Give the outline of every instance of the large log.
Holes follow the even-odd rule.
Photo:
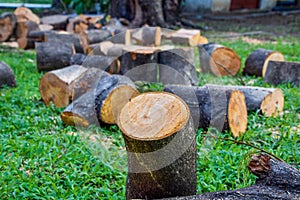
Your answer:
[[[46,16],[41,19],[42,24],[45,24],[52,25],[54,30],[66,30],[66,28],[68,21],[70,17],[65,15],[53,15],[49,16]]]
[[[32,21],[25,21],[23,22],[18,22],[16,28],[15,33],[19,47],[19,48],[24,49],[33,49],[34,47],[34,43],[39,41],[37,41],[33,40],[35,39],[28,38],[29,33],[35,31],[40,31],[39,26],[38,24]]]
[[[159,27],[152,27],[144,26],[144,27],[134,30],[130,31],[132,32],[132,40],[134,41],[133,45],[134,44],[145,46],[160,46],[161,44],[161,28]]]
[[[283,200],[296,200],[300,199],[300,172],[294,167],[284,162],[271,157],[265,154],[258,155],[253,155],[249,164],[248,165],[249,170],[256,176],[258,177],[255,184],[251,186],[239,189],[228,191],[221,191],[209,193],[204,193],[199,195],[183,197],[179,197],[169,198],[169,200],[210,200],[221,199],[244,200],[257,200],[255,199],[264,200],[280,199]]]
[[[11,68],[4,62],[1,62],[0,60],[0,88],[4,86],[5,85],[11,87],[16,87],[16,79],[14,74]]]
[[[277,116],[282,110],[283,112],[284,104],[284,97],[283,93],[281,89],[273,88],[254,87],[252,86],[221,86],[228,89],[238,90],[242,92],[245,96],[247,108],[248,112],[256,112],[260,110],[265,116],[269,117],[273,116]],[[210,86],[210,84],[207,85]]]
[[[128,156],[128,173],[126,185],[126,199],[150,199],[177,196],[191,195],[196,193],[196,152],[195,131],[190,116],[189,109],[183,100],[172,94],[160,92],[161,93],[144,93],[134,98],[124,106],[119,116],[118,125],[122,131]]]
[[[193,30],[181,29],[170,35],[170,38],[173,43],[179,45],[192,46],[196,46],[198,43],[200,36],[200,30]]]
[[[201,87],[194,87],[179,85],[165,85],[164,91],[173,93],[177,95],[183,99],[187,104],[191,110],[191,114],[193,118],[195,127],[200,128],[206,130],[210,127],[213,127],[220,131],[231,130],[232,134],[236,137],[242,134],[246,131],[247,127],[247,110],[245,98],[244,94],[240,91],[226,88],[221,86],[214,85],[210,85]]]
[[[84,74],[87,70],[87,69],[79,65],[74,65],[61,69],[50,71],[43,75],[40,81],[40,90],[41,96],[44,102],[47,106],[52,102],[53,102],[55,106],[60,107],[66,107],[71,102],[74,95],[73,94],[73,89],[76,78],[77,79]]]
[[[74,45],[69,43],[51,42],[37,42],[36,44],[35,42],[36,52],[37,68],[39,72],[42,71],[48,71],[62,68],[66,67],[70,65],[70,60],[71,56],[75,53]]]
[[[279,61],[284,61],[284,56],[279,52],[274,51],[270,50],[262,49],[260,48],[251,53],[248,57],[246,61],[245,66],[243,70],[243,74],[259,76],[265,77],[264,76],[267,69],[268,63],[270,60]]]
[[[291,62],[270,61],[269,61],[266,72],[264,77],[264,81],[271,84],[277,85],[281,83],[290,83],[300,87],[300,63],[292,62]]]
[[[117,75],[110,75],[112,76],[105,77],[99,81],[95,89],[95,108],[98,120],[107,124],[116,124],[119,114],[124,105],[132,98],[138,95],[138,92],[134,84],[128,77]]]
[[[112,36],[110,32],[106,30],[100,30],[97,29],[93,30],[87,30],[86,33],[89,41],[89,45],[90,44],[100,43],[108,39]]]
[[[29,9],[25,7],[19,7],[15,9],[14,14],[17,16],[18,22],[23,21],[32,21],[38,24],[40,24],[40,18]]]
[[[215,75],[216,76],[224,76],[229,75],[233,76],[237,74],[240,69],[241,65],[241,61],[238,55],[231,49],[218,44],[210,43],[202,45],[198,45],[200,59],[200,63],[201,69],[203,73],[211,73]]]
[[[160,64],[159,69],[160,82],[164,83],[165,84],[175,84],[194,85],[198,85],[199,81],[197,75],[194,63],[194,48],[176,48],[178,49],[174,49],[163,51],[158,52],[158,63]]]
[[[0,16],[0,42],[4,42],[9,40],[14,33],[16,25],[17,20],[15,15],[12,13],[6,13],[8,12],[4,13]]]

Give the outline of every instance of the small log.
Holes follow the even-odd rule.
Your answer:
[[[54,26],[47,24],[39,24],[39,29],[42,31],[49,31],[54,30]]]
[[[198,45],[202,45],[207,44],[209,43],[207,38],[203,36],[200,36],[198,40]]]
[[[264,77],[267,69],[268,63],[270,60],[277,61],[284,61],[284,55],[279,52],[263,49],[257,49],[249,55],[246,61],[245,66],[243,72],[243,74],[247,74],[247,75]]]
[[[123,48],[126,46],[122,44],[113,44],[113,43],[109,41],[105,41],[97,44],[93,44],[89,46],[89,54],[94,55],[100,55],[111,56],[118,57],[122,55],[123,53]]]
[[[117,75],[110,75],[112,76],[105,77],[99,81],[95,89],[95,108],[98,120],[107,124],[116,124],[118,116],[121,110],[126,103],[132,98],[138,95],[138,92],[134,84],[128,77]]]
[[[40,31],[39,26],[39,25],[32,21],[26,21],[24,22],[18,22],[17,24],[15,33],[17,40],[19,48],[24,49],[33,49],[35,46],[35,42],[39,42],[39,40],[36,40],[32,38],[27,38],[31,31],[32,32]]]
[[[162,51],[158,52],[158,56],[159,70],[160,82],[166,84],[175,84],[194,85],[198,85],[199,81],[197,75],[194,63],[194,48],[179,48],[170,50],[164,51]]]
[[[14,73],[10,67],[4,62],[1,62],[0,60],[0,88],[4,86],[5,85],[9,87],[16,87],[17,83],[16,85],[16,79]]]
[[[154,93],[144,93],[134,98],[124,106],[119,116],[118,125],[122,131],[128,156],[128,172],[126,186],[126,199],[149,199],[162,198],[176,196],[192,195],[196,193],[196,151],[195,132],[190,115],[188,106],[181,99],[174,95],[168,93],[158,92]]]
[[[86,35],[82,34],[72,34],[67,32],[61,31],[59,32],[47,32],[45,36],[45,40],[48,42],[58,42],[62,44],[65,43],[69,43],[74,44],[74,46],[77,54],[78,53],[85,53],[87,52],[88,44],[88,39]]]
[[[132,30],[132,40],[136,43],[134,44],[145,46],[160,46],[161,44],[161,28],[159,27],[150,27],[146,26],[136,30]]]
[[[300,87],[300,63],[292,62],[291,62],[270,61],[269,61],[266,72],[264,77],[264,81],[271,84],[277,85],[281,83],[290,83],[295,85],[296,86]]]
[[[16,25],[17,20],[15,15],[12,13],[6,13],[8,12],[4,13],[0,16],[0,42],[4,42],[9,40],[14,33],[14,32]]]
[[[175,32],[176,33],[171,34],[170,38],[173,43],[179,45],[192,46],[196,46],[198,43],[200,35],[200,30],[193,30],[181,29]]]
[[[200,87],[193,87],[178,85],[168,85],[164,87],[164,91],[173,93],[179,96],[186,102],[190,109],[194,122],[195,128],[202,128],[206,130],[211,126],[215,128],[220,131],[231,130],[234,137],[236,137],[242,134],[246,131],[247,127],[248,118],[246,103],[244,94],[240,91],[236,90],[228,89],[224,87],[215,85],[211,85]]]
[[[67,25],[66,30],[67,32],[72,33],[80,33],[85,32],[88,28],[88,17],[82,14],[79,15],[74,18],[70,19]]]
[[[237,74],[240,69],[241,65],[241,61],[238,55],[231,49],[218,44],[210,43],[203,45],[198,45],[200,59],[200,63],[201,69],[203,73],[211,73],[215,75],[216,76],[224,76],[229,75],[233,76]]]
[[[113,43],[120,44],[130,45],[131,43],[131,34],[130,30],[127,30],[123,31],[119,33],[117,33],[107,40],[110,41]]]
[[[14,13],[17,17],[19,22],[22,21],[31,21],[37,23],[35,24],[40,24],[40,18],[29,9],[25,7],[19,7],[15,9]]]
[[[53,102],[55,106],[60,107],[66,107],[72,101],[73,93],[73,87],[76,79],[80,77],[81,75],[87,71],[87,69],[79,65],[73,65],[68,67],[61,69],[50,71],[43,75],[40,81],[40,90],[41,96],[44,102],[47,106],[52,102]]]
[[[42,24],[45,24],[53,26],[53,29],[56,30],[66,30],[66,28],[68,21],[70,17],[65,15],[52,15],[50,16],[46,16],[41,19]]]
[[[93,30],[87,30],[86,33],[89,41],[89,45],[90,44],[100,43],[108,39],[112,36],[110,32],[106,30],[100,30],[97,29]]]
[[[117,58],[113,57],[98,55],[89,55],[87,56],[83,54],[73,54],[71,58],[71,64],[74,64],[81,65],[88,68],[97,68],[108,72],[111,74],[118,74],[120,71],[120,62]]]
[[[259,109],[266,117],[277,116],[282,110],[283,112],[284,104],[284,97],[283,93],[281,89],[273,88],[254,87],[252,86],[221,86],[226,88],[227,89],[238,90],[242,92],[245,96],[246,103],[248,112],[257,112]],[[210,86],[210,84],[207,85]]]
[[[223,199],[254,200],[258,199],[263,200],[279,199],[284,200],[296,200],[300,199],[300,172],[294,167],[282,161],[280,161],[265,154],[261,154],[259,155],[253,155],[249,164],[248,165],[249,170],[256,176],[258,177],[255,184],[251,186],[239,189],[227,191],[221,191],[209,193],[205,193],[198,195],[193,196],[179,197],[169,198],[169,200],[208,200]]]
[[[39,42],[35,44],[36,50],[36,52],[37,68],[39,72],[44,71],[48,71],[62,68],[66,67],[70,65],[70,60],[71,56],[75,53],[74,45],[69,43],[48,42],[44,42],[40,43]]]

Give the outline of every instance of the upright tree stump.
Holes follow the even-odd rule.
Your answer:
[[[122,131],[128,155],[128,173],[126,187],[126,199],[151,199],[178,196],[190,195],[196,193],[196,152],[195,131],[191,120],[188,106],[182,100],[176,96],[168,93],[144,93],[132,99],[124,107],[119,116],[118,125]]]
[[[229,75],[233,76],[237,74],[241,66],[241,61],[238,55],[231,49],[218,44],[210,43],[202,45],[198,45],[199,52],[200,58],[200,64],[202,72],[207,73],[211,73],[215,75],[216,76],[224,76]]]
[[[243,69],[243,74],[247,74],[248,75],[264,77],[268,66],[268,62],[272,60],[275,61],[284,61],[284,56],[279,52],[263,49],[260,48],[251,53],[248,57],[246,61],[244,71]]]
[[[16,79],[14,74],[11,68],[5,63],[0,61],[0,88],[4,86],[5,85],[11,87],[16,87]]]

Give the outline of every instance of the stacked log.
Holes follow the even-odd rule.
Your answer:
[[[26,21],[22,22],[18,22],[17,25],[15,32],[15,36],[16,36],[19,47],[19,48],[24,49],[33,49],[35,46],[35,42],[37,42],[39,41],[29,37],[29,36],[31,33],[32,32],[40,31],[39,26],[38,24],[32,21]]]
[[[112,36],[110,32],[106,30],[93,29],[91,30],[87,30],[85,31],[87,35],[89,42],[89,44],[95,44],[100,43],[108,39]]]
[[[0,42],[4,42],[9,40],[14,33],[17,21],[16,16],[12,13],[3,13],[0,17]]]
[[[133,30],[132,31],[132,35],[131,35],[133,42],[133,44],[135,44],[143,46],[160,46],[161,44],[161,28],[159,27],[150,27],[146,26],[139,29]]]
[[[42,24],[49,25],[53,26],[53,29],[56,30],[66,30],[66,28],[68,21],[70,17],[65,15],[52,15],[50,16],[46,16],[42,18],[41,19]]]
[[[17,17],[17,21],[19,22],[24,21],[22,22],[27,21],[31,21],[37,24],[40,24],[40,18],[29,9],[25,7],[19,7],[15,9],[14,13]]]
[[[173,43],[179,45],[191,46],[195,46],[199,43],[200,37],[200,31],[198,30],[193,30],[181,29],[175,32],[176,33],[171,34],[169,38],[170,38]]]
[[[4,86],[5,85],[9,87],[16,87],[16,79],[14,74],[11,68],[4,62],[1,62],[0,60],[0,88]]]

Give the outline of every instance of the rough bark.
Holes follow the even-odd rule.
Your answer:
[[[135,87],[134,83],[127,77],[118,75],[110,75],[112,76],[105,77],[99,81],[95,89],[95,108],[98,120],[107,124],[116,124],[119,114],[124,105],[132,98],[139,94]]]
[[[266,72],[264,77],[264,81],[271,84],[277,85],[281,83],[289,83],[296,86],[300,87],[300,63],[273,61],[269,61]]]
[[[0,42],[4,42],[9,40],[14,33],[16,25],[17,20],[15,15],[12,13],[6,13],[8,12],[4,13],[0,16]]]
[[[52,15],[50,16],[46,16],[41,19],[42,24],[46,24],[51,25],[53,26],[54,30],[66,30],[66,28],[68,21],[70,17],[65,15]]]
[[[198,195],[193,196],[169,198],[169,200],[206,200],[221,199],[244,200],[271,200],[275,199],[286,200],[296,200],[300,198],[300,172],[294,167],[282,161],[272,158],[265,154],[253,155],[248,167],[251,172],[258,177],[255,185],[244,188],[228,191],[222,191],[209,193],[205,193]]]
[[[42,71],[48,71],[62,68],[66,67],[70,65],[70,60],[71,56],[75,53],[74,45],[69,43],[53,42],[45,42],[39,43],[35,43],[36,51],[37,68],[39,72]]]
[[[162,4],[162,0],[158,0],[154,1],[150,0],[139,0],[139,5],[141,6],[143,19],[142,23],[144,24],[148,24],[150,26],[157,26],[164,27],[166,26],[163,14]]]
[[[125,30],[123,31],[122,31],[118,33],[117,33],[110,38],[106,40],[109,41],[113,43],[120,44],[130,45],[131,43],[131,35],[130,30]]]
[[[166,84],[173,84],[194,85],[198,85],[199,81],[197,75],[194,63],[194,48],[179,48],[175,49],[158,52],[159,73],[159,82]]]
[[[52,102],[53,102],[55,106],[60,107],[64,107],[68,106],[70,102],[71,102],[74,95],[73,94],[73,89],[75,81],[87,71],[87,69],[79,65],[73,65],[62,69],[54,70],[43,75],[40,81],[40,90],[41,96],[44,102],[47,106]]]
[[[106,30],[100,30],[97,29],[93,30],[87,30],[86,33],[89,41],[89,45],[90,44],[100,43],[108,39],[112,36],[110,32]]]
[[[164,17],[165,21],[169,24],[175,25],[179,20],[178,21],[180,14],[180,6],[181,0],[163,0],[162,3],[163,7]]]
[[[126,46],[123,44],[113,44],[113,43],[109,41],[105,41],[100,43],[89,45],[89,50],[88,48],[89,55],[100,55],[111,56],[118,57],[122,55],[123,53],[123,48]]]
[[[213,127],[220,131],[229,130],[234,134],[232,135],[236,137],[245,132],[247,128],[247,109],[244,94],[237,90],[228,89],[221,86],[214,85],[210,85],[201,87],[193,87],[178,85],[168,85],[164,87],[164,91],[173,93],[177,95],[183,99],[187,104],[191,110],[191,114],[193,118],[195,127],[200,128],[206,130],[210,127]]]
[[[11,68],[5,63],[0,61],[0,88],[4,86],[5,85],[9,87],[16,87],[16,79],[14,74]]]
[[[245,64],[245,68],[243,70],[243,74],[247,74],[248,75],[264,77],[265,73],[267,69],[268,63],[270,60],[279,61],[284,61],[284,56],[279,52],[263,49],[257,49],[249,55],[247,59]]]
[[[134,41],[133,45],[134,44],[145,46],[160,46],[161,44],[161,28],[159,27],[150,27],[146,26],[139,29],[133,30],[131,31],[132,35],[132,40]]]
[[[218,44],[210,43],[203,45],[198,45],[200,60],[200,64],[202,72],[207,73],[211,73],[215,75],[216,76],[224,76],[229,75],[233,76],[237,74],[240,69],[241,65],[241,61],[238,55],[231,49]]]
[[[114,18],[124,18],[130,21],[134,19],[135,15],[135,4],[134,0],[115,0],[110,2],[109,14]]]
[[[281,89],[273,88],[254,87],[252,86],[222,86],[228,89],[238,90],[242,92],[245,96],[246,103],[248,112],[256,112],[260,110],[266,117],[277,116],[282,110],[283,112],[284,104],[284,97],[283,93]]]
[[[118,121],[118,125],[122,131],[128,155],[128,173],[126,187],[126,199],[149,199],[188,195],[196,193],[196,151],[195,132],[187,105],[177,96],[166,93],[145,93],[136,97],[126,104],[122,110]]]

